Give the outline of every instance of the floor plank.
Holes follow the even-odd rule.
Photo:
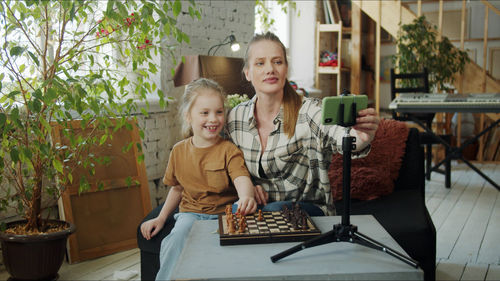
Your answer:
[[[486,280],[489,281],[493,281],[493,280],[497,281],[500,280],[500,265],[490,265],[488,269],[488,270],[485,281]]]
[[[465,263],[468,262],[476,262],[483,238],[491,216],[498,191],[494,187],[483,185],[481,192],[472,209],[465,225],[450,255],[450,259],[455,260],[459,260]],[[468,210],[463,210],[464,214],[470,211]]]
[[[98,258],[70,265],[65,262],[59,272],[60,278],[62,280],[99,280],[89,278],[90,275],[97,271],[106,270],[110,268],[112,269],[116,266],[119,261],[128,257],[133,256],[138,262],[139,258],[139,252],[138,248],[133,249],[117,253],[100,258]]]
[[[124,271],[128,268],[136,264],[139,259],[139,252],[137,251],[132,255],[131,255],[119,260],[117,260],[110,266],[104,267],[91,273],[86,275],[81,278],[75,280],[106,280],[107,278],[114,279],[113,276],[116,271]],[[137,277],[135,275],[131,277]],[[139,274],[139,272],[136,273]]]
[[[464,271],[460,279],[460,280],[467,281],[471,281],[484,280],[488,269],[488,265],[486,264],[466,264],[465,270]]]
[[[481,263],[500,264],[500,192],[496,191],[494,206],[483,238],[478,256],[477,262]],[[500,182],[499,176],[500,174],[500,165],[498,165],[495,171],[496,177],[496,182]],[[488,182],[488,187],[491,186]]]
[[[448,260],[440,260],[438,264],[437,263],[436,274],[436,280],[460,280],[461,277],[465,267],[465,264]]]
[[[464,171],[460,176],[461,181],[456,181],[451,187],[451,188],[446,190],[447,192],[446,196],[433,213],[431,214],[436,230],[439,230],[442,225],[446,220],[454,206],[470,181],[470,177],[471,173],[470,171]]]
[[[456,242],[462,231],[468,219],[483,186],[478,186],[479,182],[480,182],[479,175],[470,175],[470,180],[467,186],[466,185],[457,197],[452,199],[450,206],[449,214],[438,229],[437,238],[437,258],[450,258],[451,253],[455,246]],[[456,185],[452,188],[455,189]]]

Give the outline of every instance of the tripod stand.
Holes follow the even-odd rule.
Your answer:
[[[350,136],[351,126],[355,125],[356,105],[353,101],[351,110],[353,123],[345,124],[343,119],[344,115],[344,104],[341,103],[339,112],[340,120],[339,125],[345,127],[345,134],[342,140],[343,164],[343,172],[342,176],[344,211],[341,218],[341,223],[334,225],[332,230],[318,236],[275,255],[270,258],[273,263],[281,259],[306,248],[317,246],[333,242],[349,242],[359,244],[371,248],[382,251],[418,269],[418,262],[415,260],[395,250],[390,248],[363,234],[358,231],[358,227],[350,223],[350,205],[351,201],[350,197],[351,177],[351,160],[352,150],[355,149],[355,137]]]

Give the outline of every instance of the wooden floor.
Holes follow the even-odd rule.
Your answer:
[[[444,188],[444,176],[433,172],[431,181],[426,183],[426,203],[437,231],[437,266],[436,279],[441,280],[500,280],[500,192],[465,164],[455,164],[452,169],[452,187],[448,189]],[[478,168],[495,182],[500,184],[500,164],[475,164]]]
[[[433,172],[431,181],[426,182],[426,196],[427,206],[432,217],[437,230],[437,280],[500,280],[500,192],[464,164],[453,163],[452,172],[452,187],[448,189],[444,187],[444,177]],[[140,280],[140,260],[138,248],[101,258],[70,265],[64,263],[60,271],[60,280],[109,280],[118,279],[117,273],[133,275],[129,280]],[[482,172],[491,177],[496,183],[500,183],[500,164],[476,164]],[[5,271],[0,273],[0,280],[5,280],[9,277]]]

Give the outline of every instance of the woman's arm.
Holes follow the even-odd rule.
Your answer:
[[[158,217],[149,220],[145,222],[141,225],[141,232],[143,236],[146,240],[149,240],[157,234],[163,227],[169,215],[179,206],[182,196],[183,186],[178,185],[171,187],[171,188],[168,194],[165,202],[162,208]]]
[[[255,198],[254,190],[255,188],[251,181],[250,177],[246,176],[240,176],[234,179],[234,184],[238,194],[239,199],[238,204],[238,211],[244,215],[256,212],[257,204]]]

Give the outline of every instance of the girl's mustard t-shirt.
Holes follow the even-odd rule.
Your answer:
[[[240,176],[249,176],[242,153],[232,142],[221,138],[215,145],[204,148],[197,148],[192,143],[192,137],[191,137],[177,143],[173,148],[170,154],[168,165],[163,180],[164,184],[170,186],[180,185],[184,188],[181,202],[179,208],[179,212],[191,212],[209,214],[216,214],[223,213],[227,204],[231,204],[238,200],[237,192],[233,184],[234,179]]]

